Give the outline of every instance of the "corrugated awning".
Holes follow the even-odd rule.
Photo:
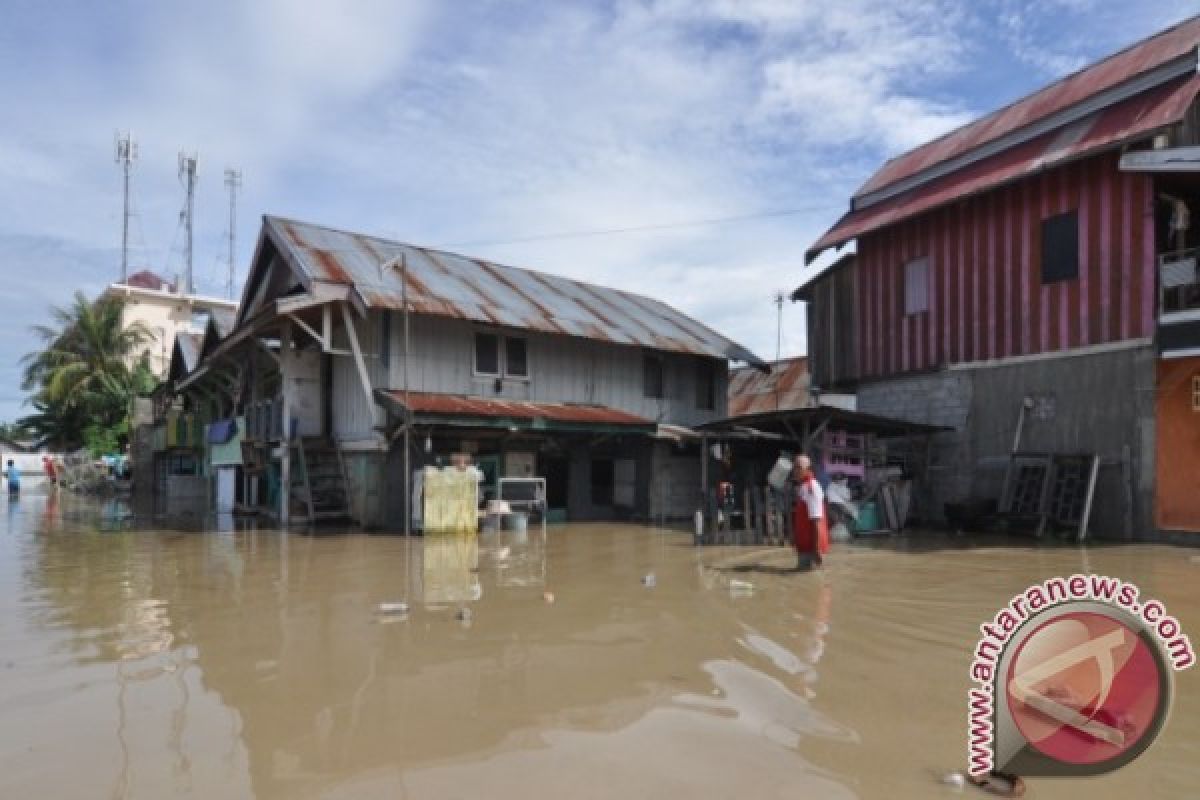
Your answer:
[[[526,430],[566,430],[627,429],[631,432],[655,433],[657,426],[653,421],[608,406],[561,403],[542,403],[429,392],[408,392],[407,407],[417,421],[476,427],[516,428]],[[376,397],[380,403],[402,414],[406,408],[404,390],[376,390]]]
[[[878,204],[847,213],[806,252],[806,264],[825,250],[930,210],[1000,186],[1024,177],[1149,136],[1160,129],[1180,121],[1200,91],[1200,73],[1176,80],[1099,111],[1077,122],[1029,141]]]

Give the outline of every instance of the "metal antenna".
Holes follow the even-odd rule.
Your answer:
[[[782,315],[784,299],[784,292],[777,290],[774,296],[774,301],[777,307],[777,345],[775,362],[777,369],[781,358],[782,324]],[[775,403],[776,411],[780,410],[781,403],[779,381],[777,376],[774,382]]]
[[[229,300],[234,300],[235,266],[236,224],[236,195],[242,184],[242,175],[240,169],[226,168],[224,174],[224,182],[229,191],[229,241],[227,295]]]
[[[784,291],[775,291],[774,301],[777,307],[777,338],[776,361],[780,361],[781,355],[782,327],[782,315],[784,300]]]
[[[115,163],[121,165],[123,176],[123,207],[122,230],[121,267],[121,283],[126,282],[128,277],[128,245],[130,210],[130,179],[132,167],[137,158],[137,145],[129,131],[118,131],[115,135]]]
[[[197,177],[197,164],[198,158],[195,153],[188,155],[181,151],[179,155],[179,177],[185,181],[186,191],[186,197],[184,213],[186,238],[185,243],[185,272],[183,290],[185,294],[194,294],[193,269],[194,196],[195,185]]]

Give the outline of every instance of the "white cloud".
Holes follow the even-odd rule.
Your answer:
[[[736,216],[763,210],[808,209],[807,213],[739,223],[615,236],[471,246],[467,252],[629,288],[672,302],[764,355],[775,354],[773,291],[792,288],[803,279],[802,254],[884,156],[918,143],[1000,102],[979,82],[954,83],[994,53],[1000,12],[1020,15],[1010,28],[1054,40],[1063,26],[1032,4],[865,0],[614,0],[604,3],[272,2],[163,4],[55,15],[47,5],[9,16],[0,53],[0,89],[9,100],[0,132],[0,252],[5,272],[40,258],[27,233],[88,254],[46,289],[64,302],[77,280],[98,285],[115,272],[120,223],[119,175],[111,159],[112,130],[132,127],[143,148],[136,174],[135,256],[159,269],[179,267],[178,251],[168,259],[183,195],[174,170],[178,148],[200,151],[196,262],[202,287],[215,291],[226,215],[221,169],[228,164],[243,168],[240,267],[248,261],[261,212],[284,214],[429,244],[506,241],[539,234]],[[1083,46],[1062,51],[1095,57],[1088,20],[1124,15],[1127,4],[1112,0],[1098,9],[1053,11],[1073,16]],[[785,355],[804,344],[799,308],[788,304]],[[1165,24],[1172,0],[1152,0],[1144,26]],[[0,353],[0,367],[28,348],[12,339]],[[1137,33],[1110,20],[1105,35],[1122,41]],[[0,318],[12,302],[0,296]]]

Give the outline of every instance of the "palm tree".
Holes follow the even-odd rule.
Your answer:
[[[30,402],[38,412],[20,421],[44,442],[73,449],[102,433],[107,440],[127,433],[130,406],[133,396],[153,390],[154,378],[145,353],[138,356],[137,351],[151,336],[142,324],[125,326],[122,321],[123,300],[104,296],[92,303],[82,292],[77,292],[70,306],[53,308],[51,313],[56,324],[35,326],[32,331],[43,341],[43,348],[23,356],[23,389],[34,392]]]

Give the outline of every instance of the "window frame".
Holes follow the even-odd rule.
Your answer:
[[[903,266],[903,278],[904,316],[911,317],[929,313],[931,306],[930,287],[930,265],[928,256],[920,256],[907,260]],[[919,308],[917,303],[913,303],[915,278],[918,269],[920,270],[921,286]]]
[[[1052,214],[1041,219],[1039,229],[1039,249],[1041,286],[1047,286],[1079,279],[1082,266],[1080,262],[1079,221],[1079,213],[1076,207],[1060,213]],[[1068,247],[1065,238],[1054,250],[1064,250],[1062,254],[1048,251],[1048,226],[1059,226],[1068,222],[1072,223],[1073,236]],[[1058,263],[1066,248],[1073,253],[1074,262],[1068,270]],[[1052,265],[1052,272],[1048,272],[1048,265]],[[1050,231],[1055,232],[1057,227]]]
[[[488,329],[477,329],[473,331],[472,373],[475,378],[509,380],[526,382],[531,380],[532,371],[529,355],[529,337]],[[479,347],[480,337],[490,337],[496,344],[496,372],[479,371]],[[525,374],[514,374],[509,371],[508,360],[509,341],[522,341],[525,353]]]
[[[530,380],[529,347],[528,337],[505,334],[503,338],[504,343],[503,350],[503,360],[501,366],[502,373],[504,378],[512,380],[526,381]],[[509,365],[509,343],[519,341],[523,349],[524,370],[522,374],[511,373]]]
[[[503,376],[503,367],[501,351],[501,335],[495,332],[480,330],[475,330],[473,337],[472,366],[473,376],[487,378],[499,378]],[[481,337],[490,337],[495,343],[495,372],[481,371],[479,367],[479,345]]]

